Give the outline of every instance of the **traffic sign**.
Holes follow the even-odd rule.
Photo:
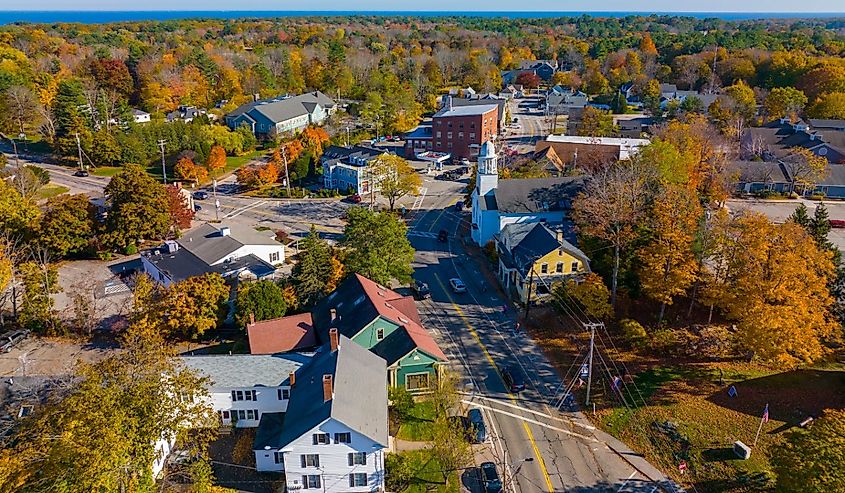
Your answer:
[[[687,470],[688,467],[686,462],[685,461],[681,461],[678,467],[681,474],[685,474]]]

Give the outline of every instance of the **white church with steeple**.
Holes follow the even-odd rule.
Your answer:
[[[472,195],[472,238],[475,243],[481,246],[485,245],[498,231],[498,212],[496,206],[495,192],[498,187],[498,159],[494,145],[492,141],[488,141],[482,144],[478,157],[478,161],[475,190]]]
[[[472,214],[471,237],[476,244],[482,247],[492,240],[507,224],[543,222],[550,226],[559,225],[567,222],[572,200],[583,189],[584,181],[583,177],[564,177],[521,179],[509,179],[499,182],[498,171],[498,157],[492,141],[487,141],[481,146],[478,158],[475,190],[472,194]]]

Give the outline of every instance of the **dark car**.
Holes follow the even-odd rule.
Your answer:
[[[514,393],[522,391],[525,389],[525,383],[523,375],[520,369],[514,366],[511,366],[502,371],[502,377],[507,388],[510,392]]]
[[[438,234],[438,241],[445,243],[448,241],[448,233],[445,229],[441,229]]]
[[[89,172],[87,171],[81,170],[77,170],[74,174],[74,176],[79,177],[87,177],[89,176]]]
[[[347,199],[349,202],[357,204],[362,202],[362,198],[359,194],[355,193],[356,194],[349,195]]]
[[[459,212],[463,211],[464,204],[463,201],[457,201],[455,204],[455,211]]]
[[[486,441],[487,436],[485,423],[480,409],[470,409],[467,414],[467,430],[470,440],[474,443],[482,443]]]
[[[438,180],[449,181],[455,180],[459,178],[453,171],[445,171],[434,178]]]
[[[411,285],[411,290],[416,298],[420,300],[430,298],[430,291],[429,287],[426,283],[419,280],[415,280]]]
[[[201,205],[197,204],[195,204],[194,207],[194,211],[197,212],[201,210],[203,210],[202,209]]]
[[[495,463],[491,462],[483,462],[480,467],[482,484],[483,484],[485,493],[498,493],[502,491],[502,483],[497,471]]]
[[[209,196],[208,192],[202,191],[197,191],[193,193],[193,198],[196,200],[203,200],[207,199]]]

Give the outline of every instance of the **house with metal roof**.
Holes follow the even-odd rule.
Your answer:
[[[314,91],[290,97],[283,96],[256,101],[242,105],[224,117],[227,125],[233,130],[243,125],[248,126],[256,136],[266,138],[286,133],[295,133],[305,128],[309,125],[320,125],[332,114],[336,111],[336,102],[320,91]]]
[[[344,191],[351,190],[360,195],[370,194],[374,185],[370,165],[373,160],[382,155],[387,154],[388,150],[362,145],[355,145],[350,147],[331,146],[326,149],[320,159],[323,170],[324,188]]]
[[[484,246],[491,241],[495,241],[495,237],[508,223],[535,223],[544,222],[551,226],[567,223],[572,201],[583,188],[584,180],[583,176],[498,180],[498,160],[494,145],[487,141],[482,147],[478,160],[478,171],[475,188],[472,193],[472,212],[471,237],[477,245]]]
[[[574,245],[575,237],[573,228],[569,225],[562,225],[552,228],[541,222],[539,223],[508,223],[496,237],[496,249],[499,256],[498,277],[505,291],[521,303],[545,301],[551,296],[551,287],[554,282],[571,278],[578,278],[590,272],[590,259]]]
[[[383,384],[387,377],[387,368],[384,360],[335,330],[330,331],[329,340],[308,363],[299,368],[289,377],[290,397],[286,412],[268,413],[262,415],[253,446],[257,471],[284,471],[287,491],[313,489],[324,492],[361,492],[382,491],[384,483],[384,449],[388,448],[388,427],[387,388]]]
[[[143,269],[152,279],[166,286],[185,279],[211,272],[216,272],[227,278],[234,277],[241,279],[257,279],[272,275],[276,270],[275,265],[284,262],[284,246],[269,234],[257,231],[251,228],[235,224],[224,226],[217,226],[207,223],[186,232],[180,239],[167,241],[163,246],[151,249],[142,253],[141,258]]]

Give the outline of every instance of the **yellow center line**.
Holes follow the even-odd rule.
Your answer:
[[[458,201],[458,198],[454,198],[443,208],[442,208],[440,212],[431,224],[427,231],[430,232],[432,231],[443,214]]]
[[[501,382],[506,389],[509,398],[515,405],[517,401],[513,394],[508,390],[503,378],[496,364],[475,330],[469,322],[462,309],[455,303],[446,287],[438,275],[434,274],[435,278],[466,327],[477,342],[481,348],[486,358],[494,369]],[[542,456],[531,431],[528,425],[524,420],[520,420],[521,423],[531,444],[533,451],[545,479],[549,493],[554,493],[554,487]]]

